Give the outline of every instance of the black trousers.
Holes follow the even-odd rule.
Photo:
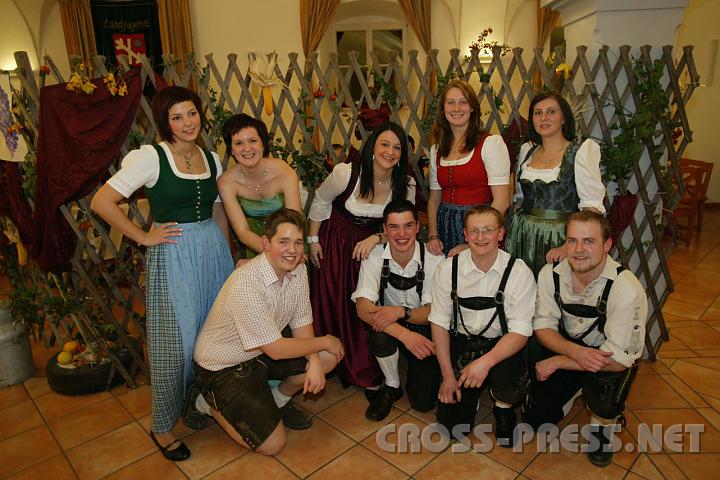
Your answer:
[[[602,418],[611,419],[619,416],[623,413],[627,396],[637,370],[636,365],[621,372],[590,372],[558,370],[544,381],[537,381],[535,374],[535,364],[556,354],[537,343],[536,339],[532,339],[529,347],[530,357],[531,386],[523,414],[523,420],[535,429],[546,423],[557,424],[564,416],[562,408],[581,388],[590,413]]]
[[[525,347],[514,355],[504,360],[493,367],[488,374],[484,383],[480,388],[461,388],[461,401],[453,404],[438,402],[437,421],[451,432],[456,425],[469,425],[470,430],[474,427],[478,401],[484,388],[488,387],[493,398],[502,402],[513,404],[519,403],[527,394],[528,385],[527,358]],[[480,336],[470,337],[459,334],[451,337],[450,351],[452,364],[457,379],[464,367],[491,350],[501,338],[489,339]]]
[[[399,350],[405,357],[407,361],[407,376],[406,389],[410,403],[413,409],[422,412],[431,410],[436,406],[439,387],[441,382],[441,376],[438,362],[435,356],[431,355],[423,359],[419,359],[405,348],[403,344],[393,337],[383,332],[376,332],[368,329],[371,348],[371,352],[378,358],[389,357]],[[417,325],[404,322],[398,322],[404,327],[427,338],[432,340],[431,329],[430,325]]]

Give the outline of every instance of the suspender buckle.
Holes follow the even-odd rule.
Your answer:
[[[425,278],[425,275],[423,270],[422,269],[418,269],[418,270],[416,273],[416,281],[419,282],[423,282]]]
[[[600,316],[604,316],[607,312],[607,302],[605,299],[601,298],[598,301],[596,308],[599,315]]]
[[[503,305],[504,303],[505,295],[504,297],[504,292],[500,290],[498,290],[494,295],[494,300],[496,305]]]
[[[386,280],[389,278],[390,274],[390,269],[388,265],[386,264],[385,263],[382,267],[381,272],[381,278]]]

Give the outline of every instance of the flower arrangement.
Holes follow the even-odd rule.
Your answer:
[[[67,90],[77,93],[81,92],[91,96],[97,87],[88,74],[89,69],[84,64],[80,64],[77,70],[71,74],[66,86]],[[112,96],[126,96],[128,93],[127,85],[122,75],[111,72],[102,76],[104,85]]]
[[[491,55],[492,49],[498,47],[500,48],[501,56],[504,56],[511,51],[511,47],[505,43],[501,44],[496,40],[488,41],[488,37],[493,31],[492,27],[487,27],[481,32],[476,41],[469,46],[470,52],[478,52],[482,55]]]

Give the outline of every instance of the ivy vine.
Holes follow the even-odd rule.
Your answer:
[[[632,72],[636,82],[635,89],[638,99],[635,111],[617,110],[619,121],[609,128],[613,131],[619,132],[608,142],[602,142],[602,165],[604,182],[611,182],[623,183],[629,178],[633,171],[634,166],[639,162],[644,148],[652,149],[654,154],[659,157],[662,153],[663,147],[655,144],[655,140],[661,133],[658,129],[658,125],[663,118],[669,120],[669,99],[660,83],[664,73],[664,63],[660,59],[649,61],[642,58],[633,59]]]

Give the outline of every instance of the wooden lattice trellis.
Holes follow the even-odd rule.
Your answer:
[[[212,55],[205,56],[205,65],[178,73],[170,56],[165,59],[164,77],[177,85],[194,84],[207,107],[209,127],[201,136],[205,145],[214,149],[223,112],[245,112],[264,120],[274,136],[291,149],[321,151],[338,160],[331,144],[358,144],[352,137],[356,127],[363,139],[368,134],[357,120],[360,102],[377,109],[386,99],[387,90],[373,88],[373,77],[383,78],[386,85],[392,85],[398,101],[390,103],[392,118],[419,140],[411,157],[417,172],[417,159],[431,144],[425,112],[432,107],[435,94],[432,89],[436,75],[464,78],[476,86],[486,128],[497,133],[508,124],[525,116],[530,99],[539,89],[553,86],[556,66],[565,61],[573,66],[574,78],[563,83],[562,92],[573,103],[586,106],[577,126],[581,134],[608,142],[612,136],[611,125],[625,120],[618,111],[634,111],[638,101],[630,46],[615,51],[603,46],[592,59],[586,47],[578,47],[575,58],[565,60],[558,50],[553,64],[547,65],[541,48],[526,53],[519,47],[503,57],[497,48],[489,64],[483,64],[477,54],[465,59],[454,49],[445,68],[440,67],[437,50],[431,53],[429,70],[418,59],[418,52],[410,51],[404,60],[393,54],[388,65],[382,68],[372,52],[370,69],[359,63],[357,54],[350,53],[350,68],[341,69],[334,54],[323,64],[316,53],[302,65],[296,52],[288,55],[288,69],[275,68],[275,73],[285,86],[274,90],[273,116],[263,115],[264,100],[246,72],[241,72],[235,53],[229,55],[223,72]],[[668,334],[662,315],[662,307],[673,287],[667,263],[674,242],[662,242],[668,215],[658,215],[673,208],[671,196],[664,193],[663,170],[667,164],[678,179],[677,161],[693,137],[684,108],[699,80],[694,64],[691,47],[685,47],[677,62],[669,45],[660,50],[645,46],[638,51],[643,59],[661,58],[665,66],[663,85],[673,105],[670,117],[661,121],[657,141],[666,153],[658,157],[655,146],[649,143],[629,182],[609,188],[609,192],[637,192],[640,202],[630,226],[615,251],[625,265],[632,269],[646,288],[650,306],[646,344],[647,355],[652,359]],[[77,238],[77,247],[69,276],[72,294],[89,298],[95,306],[92,318],[83,312],[54,322],[64,325],[52,332],[60,338],[75,326],[92,339],[103,339],[102,323],[116,326],[126,344],[126,330],[144,339],[144,327],[132,305],[144,304],[144,294],[141,286],[143,251],[124,238],[116,248],[106,224],[89,212],[89,197],[61,207]],[[27,136],[32,152],[37,138],[39,90],[24,53],[16,53],[21,89],[13,92],[21,101],[21,115],[33,133]],[[156,133],[148,98],[142,98],[135,123],[118,159],[139,144],[155,141]],[[149,221],[133,198],[128,203],[129,216],[145,228]],[[155,82],[153,69],[146,61],[142,68],[142,84]],[[34,281],[46,284],[49,290],[58,288],[32,267]],[[673,144],[672,129],[681,124],[684,135],[678,145]],[[96,57],[96,76],[105,73],[104,57]],[[64,81],[50,58],[46,58],[56,82]],[[360,85],[361,98],[351,98],[350,82]],[[114,357],[114,363],[132,386],[132,377]],[[134,352],[135,365],[147,372],[140,352]],[[427,186],[420,177],[421,186],[426,192]],[[306,185],[312,196],[313,185]]]

